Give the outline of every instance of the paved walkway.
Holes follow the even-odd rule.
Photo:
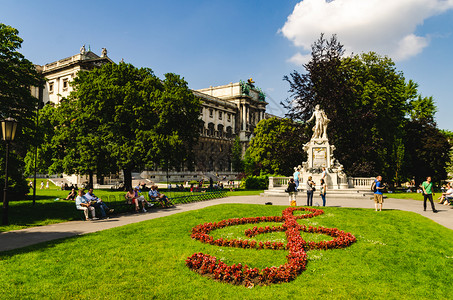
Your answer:
[[[177,213],[199,209],[214,205],[228,203],[263,204],[267,202],[271,202],[275,205],[288,205],[288,199],[284,197],[239,196],[225,198],[179,205],[173,208],[165,209],[153,209],[146,213],[118,215],[106,220],[90,221],[74,221],[7,232],[0,233],[0,251],[11,250],[52,240],[90,233],[156,218],[168,216]],[[422,201],[394,199],[385,199],[384,209],[394,209],[414,212],[429,218],[442,225],[453,230],[453,209],[447,206],[436,204],[439,213],[433,213],[429,207],[425,213],[423,210],[423,205]],[[344,199],[342,198],[332,199],[327,198],[327,206],[362,208],[374,208],[374,201],[367,199]],[[313,203],[322,203],[321,198],[315,197]],[[305,199],[300,198],[297,203],[302,206],[305,202]]]

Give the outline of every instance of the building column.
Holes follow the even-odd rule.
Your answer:
[[[246,130],[247,119],[246,108],[245,104],[243,104],[242,107],[242,130]]]

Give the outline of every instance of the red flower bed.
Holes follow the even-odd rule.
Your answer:
[[[297,219],[310,218],[323,214],[323,210],[311,208],[295,207],[289,207],[283,211],[282,217],[270,217],[238,218],[225,220],[215,223],[205,223],[193,227],[191,237],[205,243],[213,245],[244,248],[288,250],[287,263],[277,267],[263,268],[265,269],[250,268],[246,265],[236,264],[229,266],[215,257],[201,253],[196,253],[186,259],[186,266],[202,275],[233,284],[249,286],[258,285],[267,285],[273,283],[287,282],[296,278],[305,269],[307,261],[306,251],[313,249],[325,249],[344,248],[349,246],[357,240],[351,233],[346,233],[335,228],[315,227],[297,224]],[[274,242],[260,242],[237,239],[215,239],[208,234],[213,230],[235,225],[259,223],[261,222],[284,222],[282,226],[254,227],[245,231],[246,236],[253,237],[259,234],[281,231],[285,231],[287,239],[287,244]],[[300,236],[300,231],[312,233],[319,233],[328,235],[335,238],[331,241],[307,242]],[[311,212],[296,216],[292,213],[296,210]]]

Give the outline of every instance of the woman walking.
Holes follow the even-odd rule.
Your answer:
[[[296,200],[297,190],[297,186],[295,182],[294,178],[291,178],[288,183],[288,186],[286,191],[289,193],[289,205],[292,206],[297,206]]]
[[[327,184],[326,184],[324,179],[321,179],[320,182],[321,187],[320,188],[320,195],[321,197],[323,202],[323,206],[326,206],[326,198]]]
[[[312,206],[313,198],[313,194],[315,190],[315,184],[312,180],[312,176],[309,176],[308,179],[306,187],[307,189],[307,206]]]

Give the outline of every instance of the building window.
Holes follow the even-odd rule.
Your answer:
[[[215,132],[215,127],[214,123],[209,123],[208,126],[208,136],[214,136]]]
[[[49,93],[53,93],[54,89],[54,83],[53,82],[49,82]]]
[[[219,115],[219,120],[222,120],[222,112],[220,111],[218,115]]]
[[[213,109],[209,109],[209,117],[212,118],[213,118]]]
[[[221,124],[219,124],[217,128],[218,130],[218,135],[219,137],[223,137],[223,130],[224,126]]]
[[[231,122],[231,115],[229,112],[227,115],[227,121],[230,122]]]
[[[63,79],[63,91],[67,91],[67,90],[69,86],[69,84],[68,79]]]

